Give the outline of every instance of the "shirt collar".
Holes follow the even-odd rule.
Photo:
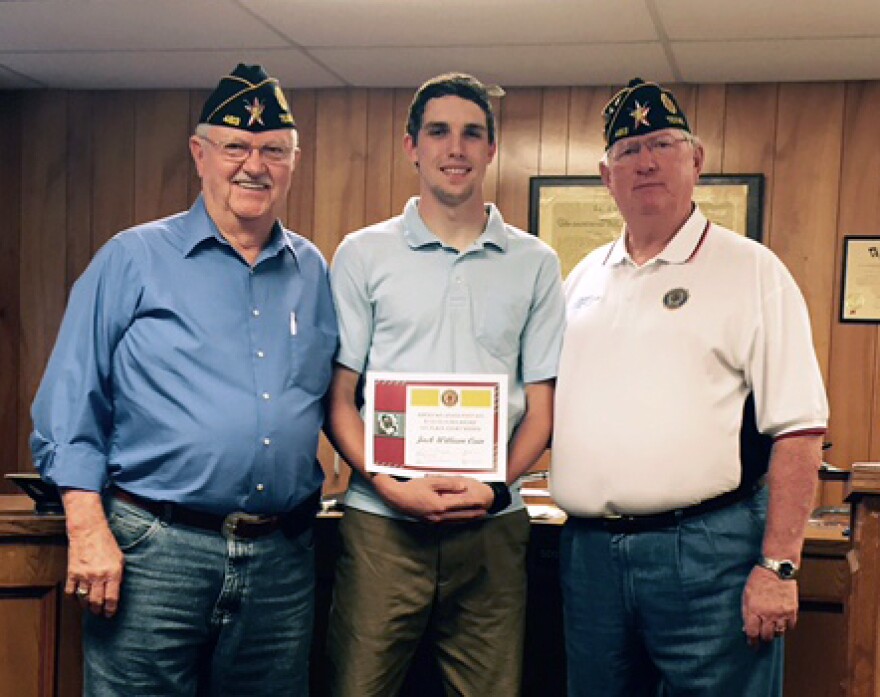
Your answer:
[[[188,257],[203,243],[212,239],[223,245],[229,245],[228,241],[224,238],[219,229],[208,213],[205,205],[203,195],[201,193],[185,216],[185,224],[183,228],[183,241],[182,250],[183,256]],[[278,254],[283,249],[287,248],[296,260],[296,253],[290,236],[286,235],[278,220],[275,220],[269,241],[262,251],[259,258],[264,259]]]
[[[404,208],[403,218],[404,230],[403,235],[408,245],[413,249],[433,245],[443,246],[443,242],[430,230],[421,217],[418,207],[419,197],[411,197]],[[474,246],[483,247],[492,246],[503,252],[507,250],[508,241],[506,227],[500,212],[494,204],[488,203],[486,207],[488,218],[486,226],[484,230],[474,243]]]
[[[695,203],[690,216],[655,259],[666,263],[677,264],[685,264],[692,258],[700,244],[708,221]],[[604,263],[608,265],[616,265],[626,261],[632,261],[626,249],[625,239],[626,227],[613,244]]]

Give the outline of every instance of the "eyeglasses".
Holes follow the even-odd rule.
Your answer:
[[[676,138],[670,135],[662,135],[649,140],[638,142],[622,142],[620,146],[609,151],[608,156],[613,162],[623,164],[635,162],[643,147],[657,158],[663,158],[671,155],[676,145],[683,142],[693,142],[692,138],[686,137]]]
[[[274,163],[288,162],[294,147],[284,145],[272,144],[257,147],[240,141],[232,141],[218,142],[200,134],[198,137],[213,145],[219,150],[222,157],[227,161],[241,163],[247,160],[255,149],[264,161]]]

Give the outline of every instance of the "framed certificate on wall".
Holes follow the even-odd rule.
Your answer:
[[[598,176],[533,176],[530,181],[529,231],[539,237],[556,250],[561,262],[563,277],[589,252],[617,238],[621,233],[623,221],[612,197]],[[695,188],[694,199],[709,220],[758,241],[762,241],[762,213],[763,175],[757,174],[740,175],[703,175]]]
[[[840,317],[841,322],[880,323],[880,236],[845,236],[844,241]]]

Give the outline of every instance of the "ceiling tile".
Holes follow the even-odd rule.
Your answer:
[[[792,2],[776,2],[765,0],[678,0],[674,2],[655,0],[656,8],[667,35],[672,40],[694,39],[699,40],[768,38],[853,37],[880,37],[880,2],[873,0],[798,0]]]
[[[38,88],[45,86],[40,83],[17,73],[0,64],[0,89]]]
[[[684,80],[692,82],[769,82],[880,79],[880,38],[874,39],[846,39],[769,41],[696,42],[674,43],[672,49]]]
[[[45,87],[78,89],[211,87],[219,76],[238,62],[260,61],[292,87],[371,86],[415,86],[426,77],[454,68],[469,70],[485,80],[510,85],[618,84],[635,74],[656,79],[717,82],[871,78],[880,64],[880,0],[798,0],[792,3],[751,0],[443,0],[279,0],[0,0],[0,67],[0,87]],[[784,40],[813,37],[839,40],[811,48]],[[669,67],[667,52],[659,48],[668,41],[675,41],[674,59],[681,62],[681,69]],[[762,39],[777,43],[763,51]]]
[[[69,89],[180,88],[213,88],[222,76],[229,73],[239,62],[259,63],[286,88],[307,88],[323,86],[343,86],[341,82],[329,72],[299,51],[291,49],[274,51],[162,52],[90,53],[36,53],[0,54],[0,63],[21,74],[32,77],[51,87],[62,86]]]
[[[366,87],[378,86],[415,87],[428,78],[446,71],[457,70],[471,73],[486,83],[496,83],[505,87],[604,84],[622,84],[638,73],[657,80],[670,81],[672,76],[659,43],[638,43],[636,44],[533,47],[535,46],[466,48],[455,51],[454,55],[428,48],[338,49],[317,49],[311,53],[351,84]],[[649,72],[645,66],[653,66]]]
[[[643,0],[558,0],[546,1],[524,0],[402,0],[302,0],[294,4],[286,0],[248,0],[247,7],[299,44],[308,47],[352,47],[375,46],[419,47],[428,46],[469,47],[508,44],[561,44],[572,43],[657,40],[654,27]]]
[[[80,50],[152,50],[175,49],[184,50],[237,48],[243,47],[260,48],[285,47],[290,46],[276,32],[229,0],[176,0],[120,1],[94,0],[90,2],[57,1],[53,2],[0,2],[0,48],[5,51]]]

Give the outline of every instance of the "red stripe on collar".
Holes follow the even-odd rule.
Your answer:
[[[696,257],[704,242],[711,226],[711,222],[707,220],[706,224],[699,240],[693,251],[690,256],[686,259],[684,263],[689,263]]]

